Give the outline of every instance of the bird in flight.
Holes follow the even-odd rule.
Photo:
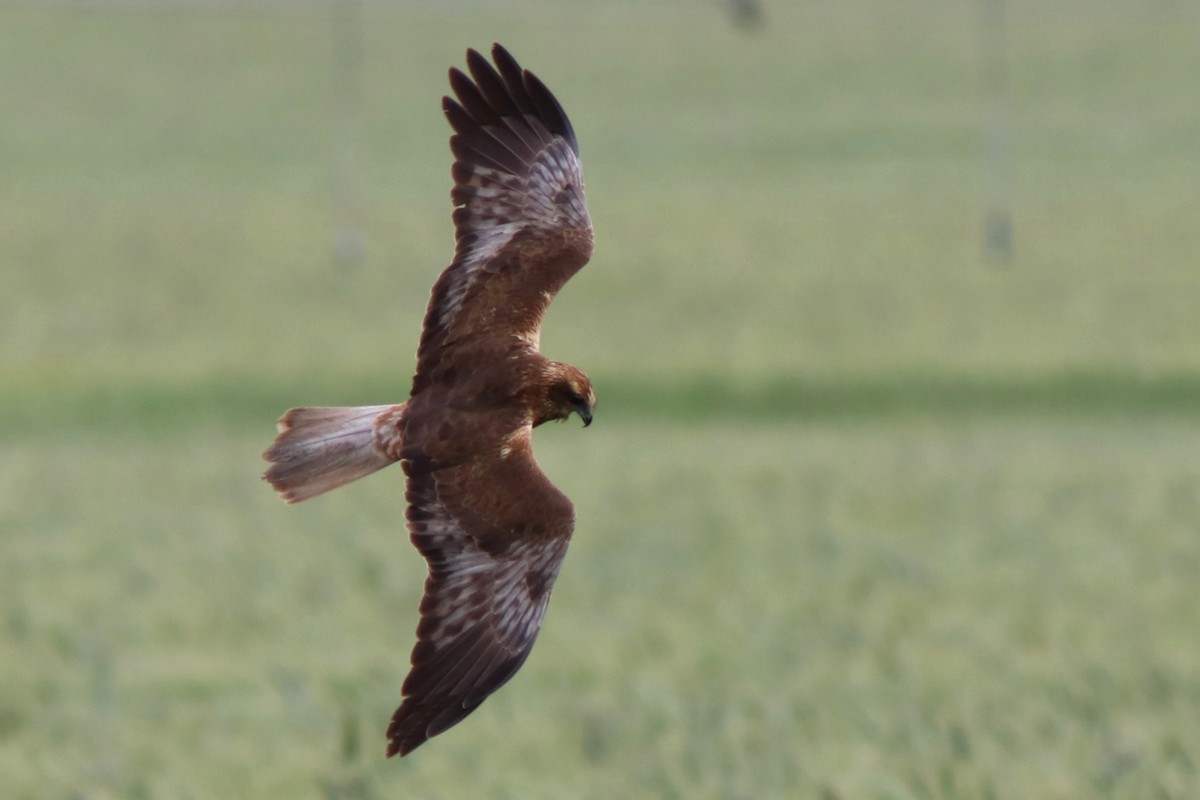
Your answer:
[[[539,350],[541,320],[552,298],[593,254],[593,231],[585,203],[577,140],[566,114],[545,85],[498,44],[491,49],[494,64],[472,49],[466,53],[467,73],[452,68],[448,76],[455,98],[443,97],[443,109],[452,129],[455,256],[433,286],[421,333],[410,398],[399,405],[291,409],[278,422],[279,435],[263,456],[271,464],[263,476],[289,504],[322,494],[399,461],[407,477],[407,524],[411,541],[429,563],[415,645],[400,704],[387,731],[387,755],[403,755],[464,719],[517,672],[531,651],[574,526],[574,507],[537,466],[532,450],[532,429],[576,412],[589,425],[596,400],[591,382],[580,368],[546,358]]]

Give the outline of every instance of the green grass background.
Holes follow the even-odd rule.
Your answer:
[[[8,4],[0,13],[0,754],[5,796],[17,798],[1140,798],[1200,798],[1200,91],[1200,7],[1185,2],[1008,2],[1015,259],[1001,266],[982,258],[983,152],[979,8],[967,2],[768,3],[762,30],[736,31],[713,2],[553,2],[371,4],[365,11],[363,63],[366,264],[350,272],[333,264],[336,110],[332,10],[322,4]],[[438,109],[448,66],[498,39],[547,81],[570,112],[582,144],[598,252],[555,302],[543,336],[545,351],[589,370],[601,396],[596,426],[551,426],[538,434],[539,460],[576,503],[580,525],[539,644],[519,676],[464,723],[402,761],[383,761],[383,734],[408,662],[424,566],[401,530],[401,475],[385,475],[288,509],[257,479],[274,418],[289,405],[377,403],[403,399],[428,289],[450,252],[448,131]]]

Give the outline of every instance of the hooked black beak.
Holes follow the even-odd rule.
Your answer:
[[[583,421],[583,427],[587,427],[591,424],[593,417],[591,408],[585,401],[576,405],[574,409],[579,416]]]

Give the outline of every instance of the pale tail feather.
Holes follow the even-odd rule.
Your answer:
[[[406,404],[385,406],[296,408],[289,410],[278,422],[279,435],[262,457],[272,463],[263,476],[288,503],[296,503],[324,493],[370,474],[397,461],[401,447],[403,420]]]

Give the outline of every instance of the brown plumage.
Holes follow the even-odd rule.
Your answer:
[[[492,51],[495,67],[473,49],[466,52],[469,75],[452,68],[449,81],[457,99],[443,98],[443,109],[450,124],[456,249],[452,262],[435,283],[423,325],[410,399],[395,406],[292,409],[280,419],[278,439],[263,455],[272,464],[264,476],[289,503],[311,498],[400,460],[407,476],[407,519],[412,541],[429,565],[410,671],[402,687],[403,700],[388,729],[388,755],[405,754],[464,718],[517,671],[531,650],[574,525],[574,506],[541,472],[532,455],[532,428],[575,412],[589,425],[596,398],[588,377],[578,368],[545,358],[538,350],[541,318],[557,291],[590,259],[594,237],[584,199],[577,142],[568,119],[550,91],[497,44]]]

